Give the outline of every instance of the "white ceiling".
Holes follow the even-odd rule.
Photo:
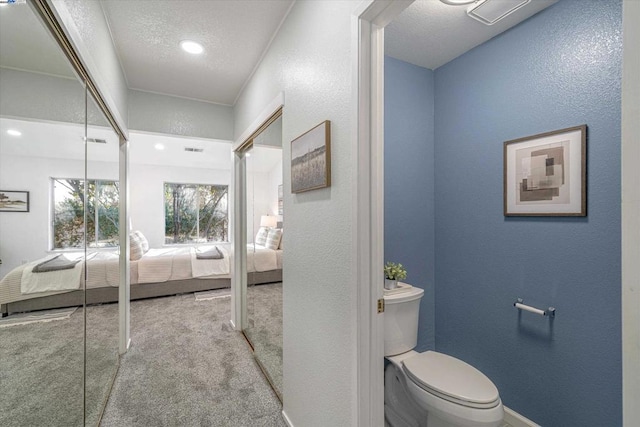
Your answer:
[[[84,126],[67,123],[45,122],[0,118],[0,155],[4,155],[80,160],[84,160]],[[130,163],[135,164],[144,164],[225,170],[231,170],[231,146],[230,142],[205,139],[174,137],[163,135],[130,132]],[[88,131],[88,137],[108,140],[106,144],[88,143],[88,158],[94,161],[119,162],[118,138],[114,132],[108,128],[91,126]],[[257,172],[269,172],[282,160],[282,153],[279,149],[256,147],[252,150],[251,170]],[[7,134],[8,129],[18,130],[23,134],[17,138]],[[184,151],[185,147],[202,148],[202,153]],[[155,145],[159,143],[164,146],[164,150],[156,150]]]
[[[241,90],[260,60],[289,10],[293,0],[214,0],[202,1],[184,0],[180,1],[152,0],[139,1],[101,0],[102,5],[130,88],[208,101],[233,106]],[[181,50],[179,42],[186,39],[196,41],[204,45],[204,54],[192,55]]]
[[[447,5],[438,0],[417,0],[407,8],[404,12],[385,28],[385,53],[392,57],[433,70],[443,65],[475,47],[485,42],[551,5],[558,0],[533,0],[512,14],[491,26],[482,23],[466,15],[467,5]],[[491,0],[499,2],[504,0]]]
[[[234,104],[240,92],[254,70],[292,5],[293,0],[127,0],[100,0],[130,88],[230,105]],[[495,25],[487,26],[465,15],[468,6],[448,6],[439,0],[417,0],[385,29],[385,52],[392,57],[430,69],[435,69],[556,2],[558,0],[535,0]],[[0,66],[27,70],[69,77],[74,75],[65,58],[27,5],[0,6]],[[194,56],[180,50],[179,41],[191,39],[201,42],[205,49],[205,54]]]

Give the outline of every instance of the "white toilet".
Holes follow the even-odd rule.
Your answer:
[[[450,427],[454,426],[477,427],[497,427],[503,424],[503,406],[496,387],[485,375],[470,365],[458,359],[438,352],[430,351],[420,353],[413,351],[417,341],[419,304],[425,290],[404,285],[402,289],[384,292],[385,308],[384,320],[385,328],[385,355],[389,363],[385,371],[385,424],[394,427]]]

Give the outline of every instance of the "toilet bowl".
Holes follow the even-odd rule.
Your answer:
[[[425,291],[418,288],[411,288],[403,292],[385,295],[385,356],[389,362],[385,370],[385,422],[391,427],[451,427],[455,426],[476,427],[497,427],[501,425],[504,416],[503,407],[497,389],[491,380],[474,367],[454,357],[433,351],[419,353],[413,350],[417,343],[417,334],[419,303]]]

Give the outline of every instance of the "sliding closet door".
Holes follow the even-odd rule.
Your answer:
[[[83,270],[84,240],[82,190],[74,187],[85,173],[85,86],[77,78],[61,50],[27,4],[11,4],[0,7],[0,260],[0,301],[5,317],[0,320],[0,426],[83,426],[84,313]],[[54,258],[72,267],[58,272],[34,271],[34,266]]]
[[[247,259],[248,281],[246,302],[248,318],[247,326],[244,332],[254,351],[254,356],[276,392],[280,397],[282,392],[282,284],[281,280],[282,254],[278,240],[282,233],[282,219],[279,208],[279,194],[282,182],[282,152],[281,148],[282,130],[281,117],[271,123],[254,136],[247,161],[246,175],[247,179],[247,234],[248,240]]]
[[[86,153],[86,173],[84,177],[84,193],[86,220],[86,252],[88,261],[86,265],[86,356],[85,387],[86,411],[85,418],[87,426],[97,426],[106,403],[119,364],[118,345],[118,303],[98,304],[107,301],[118,301],[118,290],[120,284],[119,239],[120,226],[119,221],[119,140],[90,95],[87,100],[87,121],[85,145]]]

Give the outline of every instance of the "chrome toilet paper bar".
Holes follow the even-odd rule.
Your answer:
[[[513,304],[517,309],[526,311],[543,316],[555,317],[555,313],[556,309],[554,307],[550,307],[546,310],[542,310],[531,306],[523,304],[523,299],[519,298]]]

